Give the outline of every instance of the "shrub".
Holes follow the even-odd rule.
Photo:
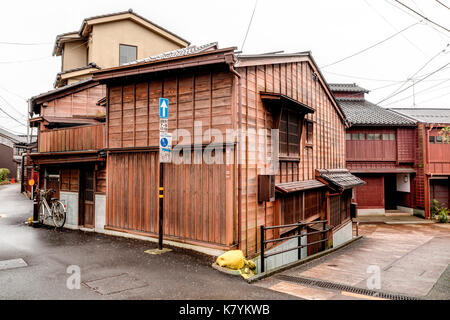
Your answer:
[[[446,223],[448,222],[448,218],[449,210],[444,204],[440,203],[435,199],[433,199],[431,209],[431,219],[435,219],[437,216],[438,222],[442,223]]]
[[[4,182],[6,181],[8,176],[10,172],[10,170],[6,168],[0,168],[0,182]]]

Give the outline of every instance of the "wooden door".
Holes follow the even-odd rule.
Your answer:
[[[80,170],[80,189],[79,193],[80,197],[80,205],[79,203],[80,211],[80,226],[84,226],[89,228],[93,228],[95,219],[94,215],[95,205],[94,198],[95,190],[94,169],[91,167],[87,167]]]
[[[397,208],[397,191],[396,186],[397,184],[396,179],[396,175],[387,174],[384,179],[385,189],[384,194],[385,192],[385,209],[388,210],[396,210]]]
[[[447,207],[449,206],[449,180],[447,179],[430,179],[430,190],[431,202],[434,198],[435,199],[440,203]]]

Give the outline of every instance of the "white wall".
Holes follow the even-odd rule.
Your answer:
[[[397,174],[397,191],[404,192],[410,192],[410,174]]]
[[[78,193],[72,192],[66,192],[60,191],[60,199],[66,206],[66,222],[64,227],[69,228],[78,228],[78,219],[79,211],[78,204],[79,198]]]
[[[336,247],[346,242],[351,240],[353,236],[352,229],[352,221],[349,221],[346,225],[335,231],[333,231],[333,247]]]
[[[95,230],[96,232],[100,232],[104,231],[105,222],[106,208],[106,195],[100,194],[95,194]]]

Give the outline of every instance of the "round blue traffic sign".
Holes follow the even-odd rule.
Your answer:
[[[160,143],[160,144],[162,147],[166,147],[168,145],[168,141],[167,138],[161,138]]]

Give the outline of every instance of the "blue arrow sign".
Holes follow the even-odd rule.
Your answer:
[[[160,118],[165,119],[169,118],[168,117],[169,109],[169,100],[166,98],[159,98],[159,114]]]

